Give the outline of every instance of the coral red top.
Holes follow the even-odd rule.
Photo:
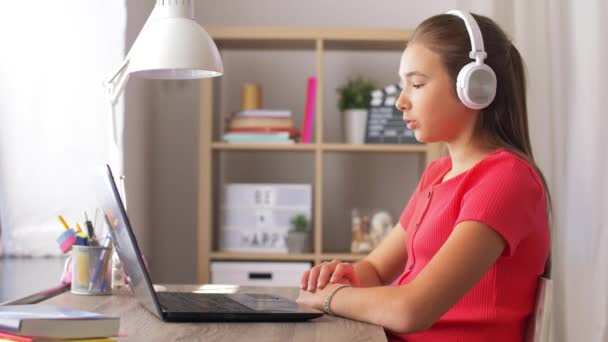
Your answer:
[[[444,243],[457,224],[463,221],[476,221],[483,222],[500,234],[506,243],[504,252],[483,278],[430,328],[420,333],[404,335],[393,335],[388,331],[389,340],[470,342],[483,341],[522,341],[527,319],[533,308],[538,279],[542,275],[550,247],[546,197],[542,181],[531,165],[516,155],[500,147],[463,174],[442,182],[443,178],[451,168],[451,159],[446,157],[433,162],[424,173],[417,188],[400,218],[400,224],[407,232],[408,260],[404,271],[395,285],[407,284],[423,269]]]

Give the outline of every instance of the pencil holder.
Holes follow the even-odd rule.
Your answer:
[[[72,271],[71,292],[75,294],[88,295],[106,295],[111,294],[111,264],[112,247],[92,246],[82,246],[74,245],[72,248]]]

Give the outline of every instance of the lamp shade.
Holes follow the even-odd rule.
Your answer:
[[[122,64],[105,80],[104,84],[108,90],[109,102],[115,104],[130,76],[153,79],[195,79],[219,76],[223,74],[223,66],[217,47],[209,35],[199,24],[194,21],[194,11],[193,0],[181,0],[177,1],[157,0],[155,7]]]
[[[189,79],[219,76],[223,73],[223,65],[217,47],[207,32],[194,21],[186,18],[165,18],[152,19],[149,25],[138,39],[137,46],[133,46],[130,56],[128,71],[132,76],[153,79]]]

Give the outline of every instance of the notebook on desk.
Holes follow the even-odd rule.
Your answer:
[[[141,253],[118,191],[110,167],[106,166],[105,174],[100,182],[99,199],[105,218],[110,230],[114,246],[130,279],[130,287],[136,299],[148,310],[164,321],[181,322],[210,322],[215,321],[230,322],[242,321],[251,322],[271,322],[302,321],[322,316],[323,312],[297,304],[293,301],[275,295],[246,293],[226,294],[192,293],[184,292],[156,292],[144,265]]]

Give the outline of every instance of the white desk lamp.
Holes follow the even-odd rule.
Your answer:
[[[112,133],[115,149],[119,151],[119,135],[117,131],[117,121],[114,115],[114,107],[130,76],[152,79],[195,79],[219,76],[223,74],[223,65],[217,47],[207,32],[197,23],[193,20],[194,16],[193,0],[157,0],[154,8],[123,62],[103,83],[108,92],[112,125]],[[122,161],[116,158],[119,165],[115,172],[121,177],[121,189],[123,200],[126,207]]]

